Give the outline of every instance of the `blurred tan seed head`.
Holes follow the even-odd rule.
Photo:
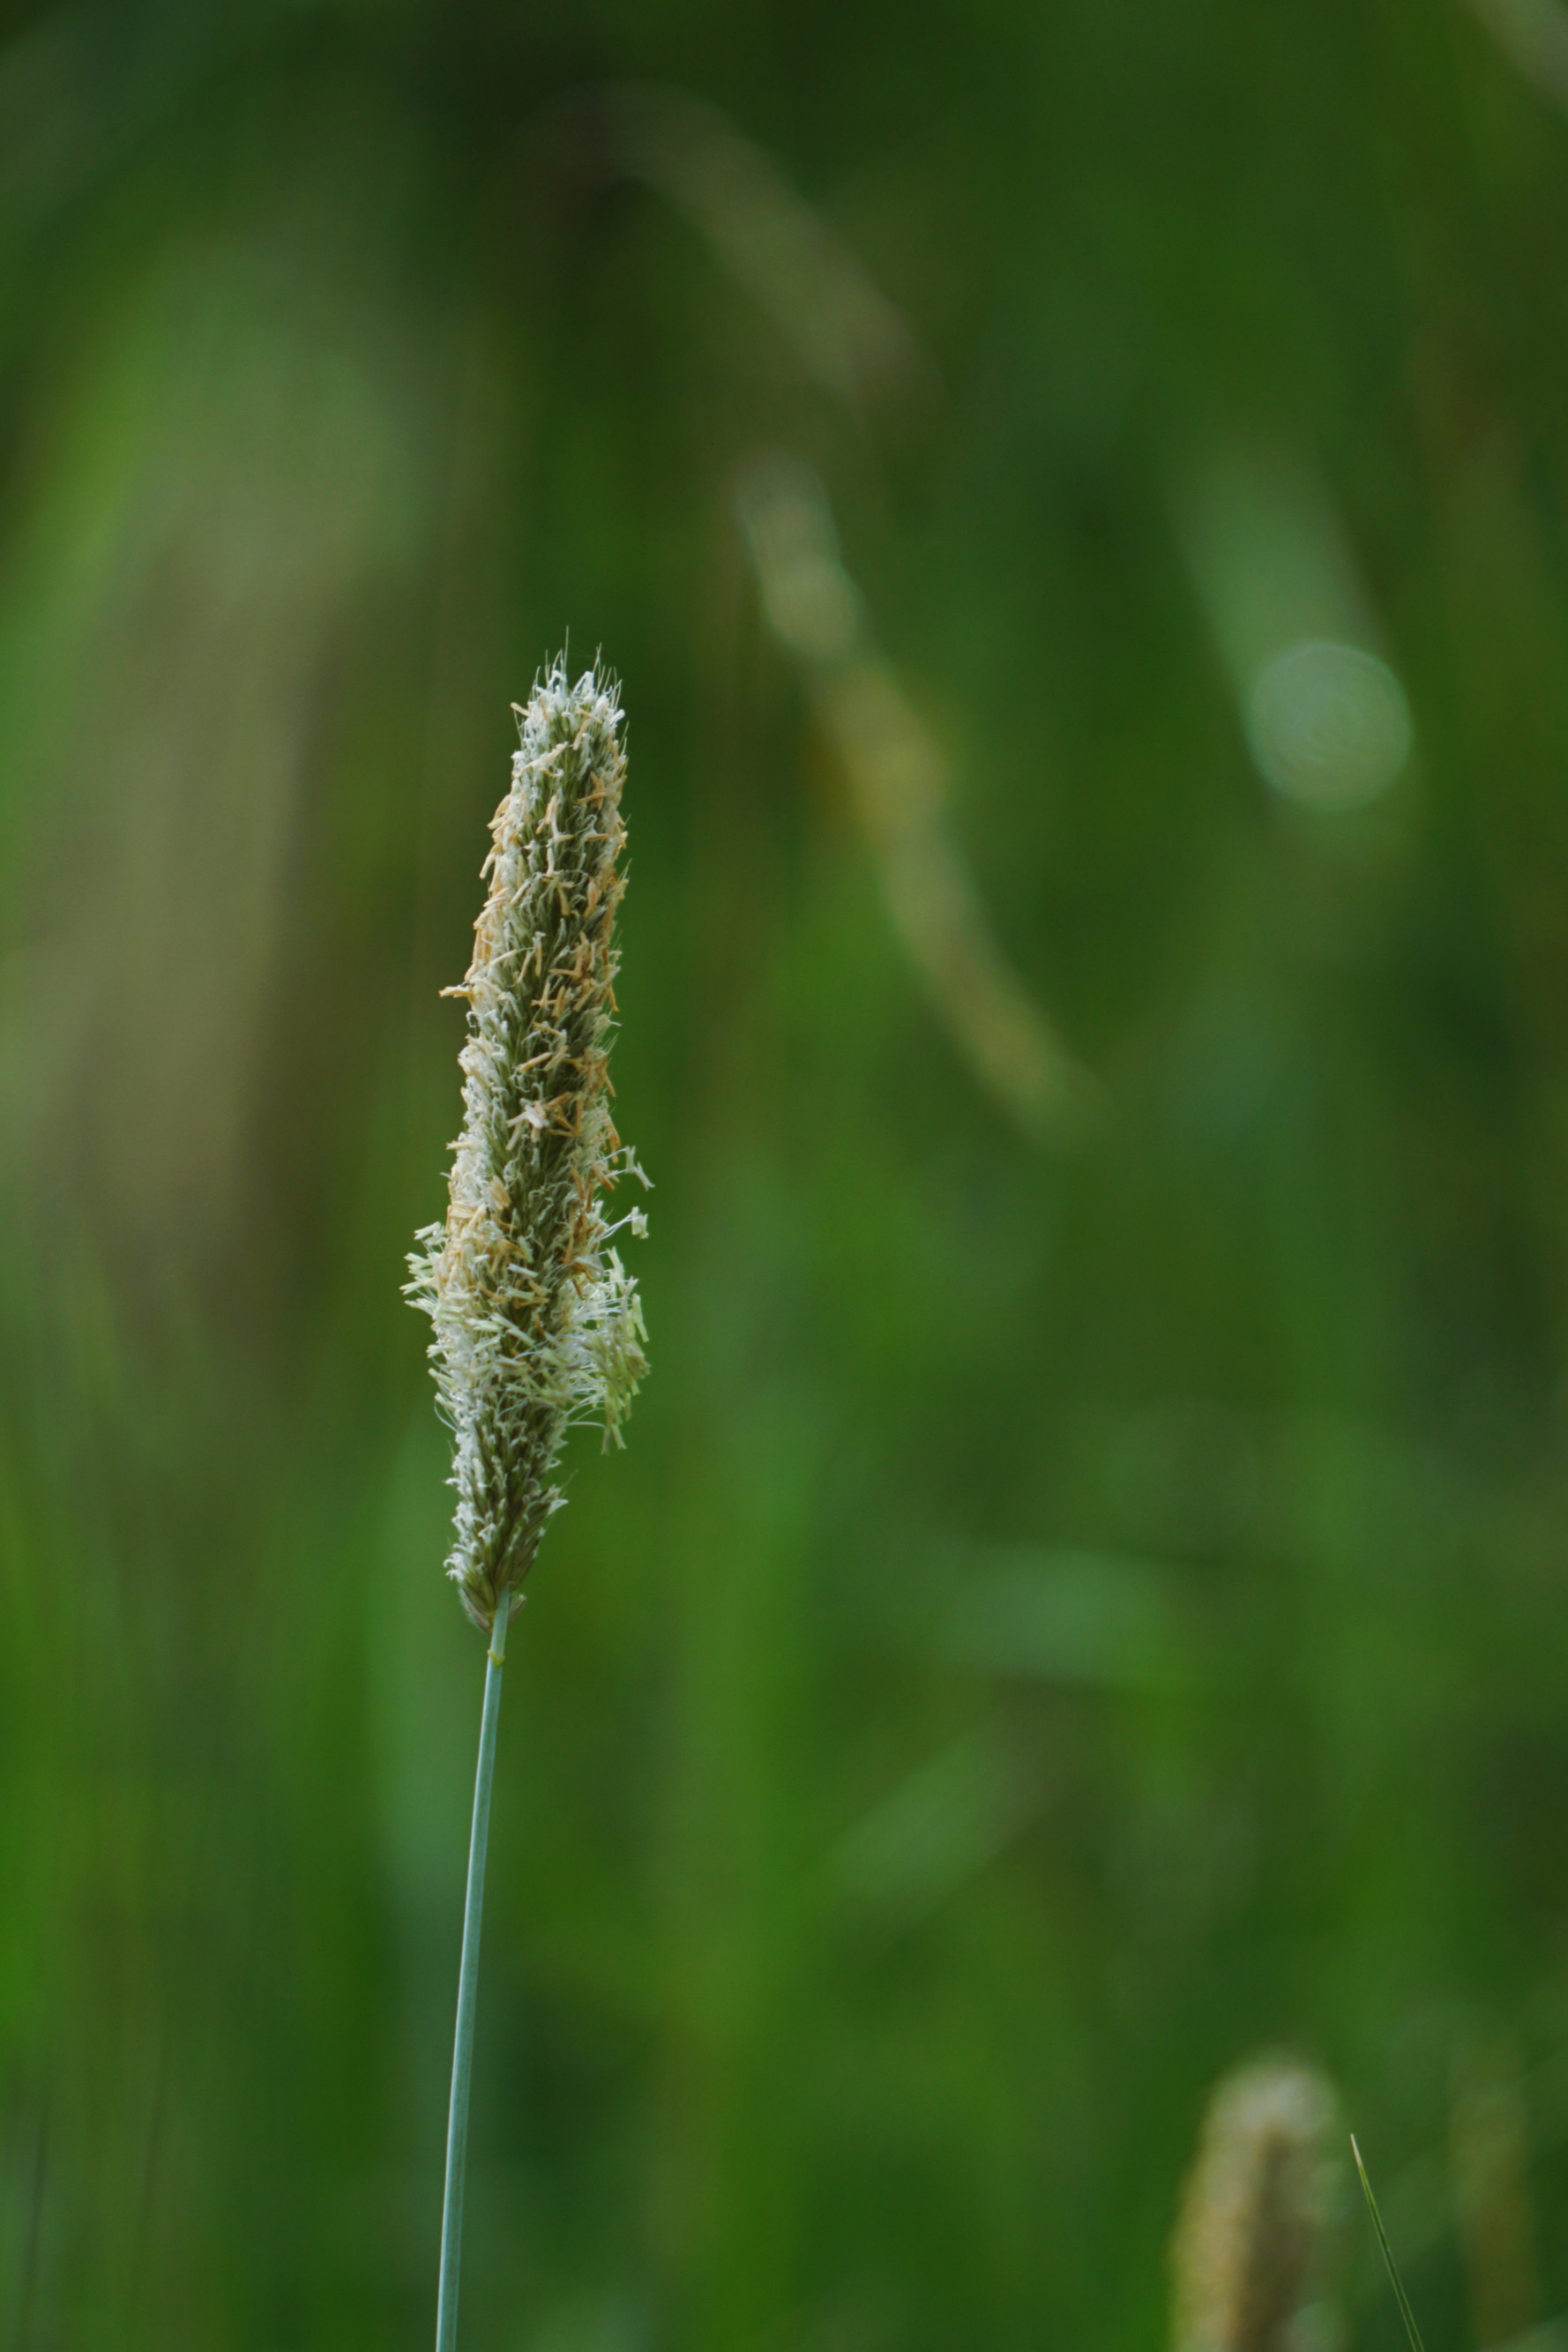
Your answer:
[[[1333,2169],[1327,2145],[1335,2113],[1333,2092],[1321,2074],[1290,2060],[1269,2059],[1248,2065],[1221,2081],[1211,2099],[1173,2241],[1173,2352],[1291,2352],[1298,2322],[1311,2299],[1331,2215]]]

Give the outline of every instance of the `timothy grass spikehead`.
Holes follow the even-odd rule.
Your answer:
[[[454,1433],[455,1533],[447,1567],[470,1617],[484,1631],[512,1606],[550,1518],[564,1499],[551,1477],[569,1428],[602,1418],[606,1444],[615,1440],[645,1370],[644,1328],[636,1286],[612,1243],[621,1232],[647,1230],[639,1210],[609,1223],[601,1204],[623,1173],[647,1181],[616,1134],[606,1054],[614,1024],[615,919],[624,888],[621,795],[625,770],[616,684],[595,669],[569,684],[563,656],[536,686],[521,719],[510,787],[492,821],[488,897],[476,926],[474,958],[458,994],[469,1007],[462,1055],[464,1126],[453,1148],[447,1220],[419,1234],[407,1295],[430,1318],[439,1405]]]

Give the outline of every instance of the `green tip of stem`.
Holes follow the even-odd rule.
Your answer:
[[[1425,2352],[1422,2338],[1388,2240],[1373,2192],[1355,2137],[1352,2133],[1350,2142],[1357,2171],[1407,2336],[1413,2352]]]

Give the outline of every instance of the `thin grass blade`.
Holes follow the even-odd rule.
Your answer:
[[[1424,2344],[1391,2247],[1373,2189],[1353,2133],[1350,2142],[1354,2161],[1396,2301],[1413,2352],[1425,2352]]]

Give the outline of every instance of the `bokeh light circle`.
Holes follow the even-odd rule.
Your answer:
[[[1334,641],[1310,641],[1293,645],[1269,661],[1254,683],[1248,701],[1247,727],[1251,750],[1262,775],[1277,791],[1296,801],[1323,809],[1350,809],[1373,801],[1394,782],[1409,755],[1414,736],[1410,712],[1401,684],[1385,662],[1363,648]]]

